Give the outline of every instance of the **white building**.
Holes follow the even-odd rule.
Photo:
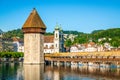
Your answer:
[[[62,29],[61,29],[57,24],[55,28],[54,35],[52,36],[45,36],[44,39],[44,53],[55,53],[64,52],[64,41]]]
[[[93,52],[97,51],[97,48],[94,42],[91,42],[87,44],[80,44],[72,46],[71,45],[70,52]]]
[[[23,40],[20,39],[16,37],[14,37],[13,40],[13,48],[15,52],[24,52],[24,45]]]

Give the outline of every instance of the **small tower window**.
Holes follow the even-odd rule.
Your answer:
[[[56,46],[57,48],[57,43]]]
[[[57,32],[56,34],[56,39],[57,37]]]

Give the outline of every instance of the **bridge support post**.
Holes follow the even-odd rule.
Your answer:
[[[57,61],[57,66],[60,66],[60,61]]]
[[[64,60],[64,66],[68,65],[67,64],[66,60],[65,62]]]
[[[54,62],[52,60],[51,62],[51,66],[53,66]]]

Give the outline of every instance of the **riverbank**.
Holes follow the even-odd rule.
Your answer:
[[[21,58],[0,58],[0,62],[23,62],[23,57],[19,57]]]
[[[23,61],[23,59],[24,53],[20,52],[0,52],[0,62],[11,62],[18,61],[16,62]]]

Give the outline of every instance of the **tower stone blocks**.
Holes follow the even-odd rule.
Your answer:
[[[24,24],[22,28],[22,30],[24,34],[24,64],[37,64],[44,63],[44,56],[43,49],[44,39],[44,35],[46,28],[46,27],[40,17],[35,9],[33,9],[33,10],[28,18]]]

